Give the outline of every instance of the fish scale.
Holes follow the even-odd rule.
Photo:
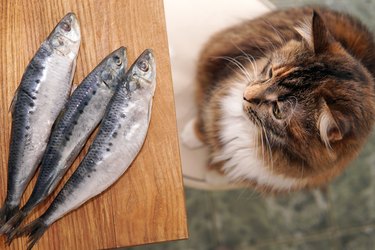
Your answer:
[[[110,54],[85,78],[72,94],[56,122],[53,130],[45,153],[42,160],[40,172],[33,191],[26,204],[0,229],[8,235],[8,241],[12,240],[18,227],[27,215],[40,203],[50,195],[80,152],[90,135],[99,123],[104,115],[106,107],[115,91],[118,84],[123,81],[127,64],[126,51],[123,46]]]
[[[18,211],[21,198],[24,191],[35,172],[46,147],[51,128],[60,111],[63,107],[69,94],[70,90],[80,43],[80,31],[78,22],[74,14],[69,13],[60,21],[48,37],[42,44],[26,68],[11,105],[12,117],[12,128],[8,164],[8,171],[7,194],[3,206],[0,210],[0,226],[2,225]]]
[[[20,230],[16,235],[29,235],[29,249],[34,245],[52,223],[61,218],[66,214],[77,208],[90,199],[98,195],[104,191],[123,175],[135,158],[143,145],[147,132],[150,121],[152,102],[156,84],[155,80],[156,68],[153,55],[151,50],[145,50],[126,73],[124,82],[119,84],[114,95],[111,99],[106,110],[97,135],[89,149],[87,154],[76,170],[65,184],[50,206],[42,216]]]

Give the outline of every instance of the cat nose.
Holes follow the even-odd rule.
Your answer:
[[[253,84],[249,86],[244,90],[243,97],[244,101],[245,101],[250,104],[257,105],[261,104],[261,100],[263,99],[265,90],[266,90],[268,85],[264,84]]]
[[[246,96],[243,96],[243,100],[247,102],[252,104],[259,105],[261,103],[261,99],[257,98],[246,98]]]

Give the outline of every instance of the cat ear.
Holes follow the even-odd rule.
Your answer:
[[[334,142],[342,140],[343,136],[343,134],[338,124],[334,118],[328,106],[324,100],[324,102],[322,106],[320,115],[318,119],[318,128],[320,132],[320,136],[322,140],[326,145],[328,148],[332,142]]]
[[[300,26],[296,27],[297,32],[303,37],[311,49],[317,54],[328,51],[329,46],[334,40],[334,39],[327,28],[321,16],[314,10],[313,12],[311,21],[307,21],[301,24]]]
[[[332,36],[326,26],[323,20],[319,14],[314,10],[313,12],[312,23],[313,43],[314,52],[317,54],[327,51],[327,50],[329,46],[334,40]]]

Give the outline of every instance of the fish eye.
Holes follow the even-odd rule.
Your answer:
[[[274,102],[272,108],[272,112],[274,117],[279,120],[283,118],[278,104],[276,103],[278,102]]]
[[[142,71],[147,72],[149,68],[149,67],[148,63],[144,60],[141,60],[138,64],[138,66]]]
[[[122,60],[117,56],[116,56],[113,58],[115,63],[117,66],[121,66],[122,64]]]
[[[69,32],[71,29],[71,25],[65,22],[63,22],[61,26],[64,31]]]

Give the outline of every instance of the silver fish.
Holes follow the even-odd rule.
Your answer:
[[[142,146],[146,136],[150,120],[151,114],[152,101],[156,84],[155,78],[156,72],[156,67],[153,54],[151,50],[145,50],[131,67],[125,75],[125,81],[119,85],[107,108],[103,119],[99,127],[99,131],[87,154],[79,166],[61,190],[45,213],[40,217],[19,231],[18,235],[29,235],[29,242],[28,249],[31,249],[51,224],[73,210],[79,207],[88,200],[98,195],[109,187],[117,180],[121,177],[135,158]]]
[[[40,172],[34,189],[30,197],[26,203],[1,229],[2,232],[8,234],[8,241],[11,241],[14,236],[17,229],[25,217],[40,203],[50,195],[82,149],[88,138],[103,117],[106,107],[114,93],[118,84],[124,81],[124,77],[127,64],[126,50],[123,46],[107,56],[82,82],[72,94],[55,124],[40,166]]]
[[[2,225],[18,211],[21,197],[25,189],[39,164],[48,141],[52,125],[63,107],[68,97],[70,90],[72,81],[76,66],[76,60],[80,44],[80,30],[78,21],[76,17],[73,13],[69,13],[60,21],[48,37],[42,44],[28,65],[24,73],[11,106],[12,116],[12,128],[8,166],[8,175],[7,194],[3,206],[0,210],[0,225]]]

